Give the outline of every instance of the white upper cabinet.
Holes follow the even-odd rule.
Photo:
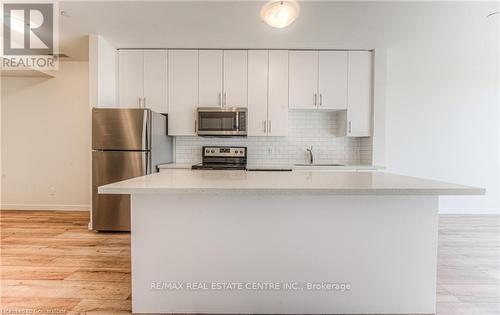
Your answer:
[[[318,85],[319,99],[317,103],[319,109],[343,110],[347,109],[348,79],[348,52],[344,51],[319,51],[319,80]]]
[[[159,113],[168,113],[167,98],[167,50],[145,50],[144,53],[144,107],[148,108]]]
[[[247,70],[247,56],[248,52],[245,50],[227,50],[222,54],[224,55],[223,60],[223,94],[222,98],[223,102],[223,106],[232,107],[247,107],[247,77],[248,79]]]
[[[127,108],[142,107],[142,100],[144,92],[143,89],[144,85],[143,78],[144,73],[143,52],[142,50],[119,50],[118,55],[118,88],[119,100],[118,107]]]
[[[248,56],[248,136],[286,136],[288,132],[288,51],[284,50],[276,51],[254,50],[249,50]]]
[[[347,136],[358,137],[371,136],[371,123],[372,117],[371,113],[372,103],[372,74],[373,68],[372,53],[368,51],[350,51],[349,56],[348,68],[349,73],[348,80],[348,97],[347,120],[346,132]]]
[[[160,113],[168,113],[167,98],[167,52],[163,50],[119,50],[118,57],[118,86],[119,102],[118,107],[127,108],[141,107],[142,108],[149,108]]]
[[[223,50],[199,50],[199,107],[211,107],[222,106],[223,73]]]
[[[118,91],[119,107],[134,107],[149,108],[157,112],[169,114],[169,134],[174,135],[196,135],[196,107],[248,107],[248,136],[286,136],[288,132],[288,109],[339,110],[339,130],[343,135],[355,137],[371,136],[372,106],[372,74],[373,70],[372,51],[267,50],[118,50]]]
[[[268,104],[268,118],[269,122],[268,131],[268,136],[286,136],[288,133],[288,76],[288,51],[284,50],[275,50],[273,51],[269,51],[269,55]]]
[[[169,91],[168,95],[169,105],[169,135],[196,135],[196,109],[198,105],[198,50],[170,50],[168,53],[168,83]]]
[[[266,50],[250,50],[248,53],[248,136],[267,136],[268,120],[268,58],[269,52]]]
[[[289,51],[289,107],[292,109],[313,109],[317,107],[318,99],[318,51]]]

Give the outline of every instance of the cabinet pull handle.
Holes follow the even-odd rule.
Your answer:
[[[146,97],[144,97],[143,100],[143,107],[146,108]]]
[[[223,106],[226,106],[227,104],[227,97],[225,91],[223,94]]]
[[[315,92],[314,97],[314,104],[312,105],[316,106],[317,104],[317,95]]]
[[[268,127],[269,131],[269,135],[270,134],[272,129],[270,128],[272,128],[271,121],[270,119],[269,122],[269,129]]]
[[[221,93],[219,91],[218,96],[218,105],[222,107],[221,97]]]
[[[351,133],[351,121],[349,121],[348,124],[348,132]]]
[[[264,129],[264,133],[268,132],[267,131],[267,124],[266,120],[263,120]]]
[[[194,121],[194,126],[195,134],[197,134],[197,120]]]
[[[138,107],[141,108],[142,107],[141,104],[141,97],[138,97]]]
[[[322,106],[322,95],[320,92],[319,97],[320,97],[319,101],[319,105]]]

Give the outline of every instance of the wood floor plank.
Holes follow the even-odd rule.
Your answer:
[[[500,295],[500,287],[495,284],[456,284],[452,285],[443,285],[445,289],[453,295],[458,298],[459,301],[466,303],[500,303],[499,299]]]
[[[84,256],[97,257],[106,256],[115,257],[118,255],[122,255],[128,249],[126,248],[103,246],[52,246],[30,245],[0,245],[0,252],[5,255],[23,255],[28,254],[62,256],[60,255],[70,256]]]
[[[82,299],[73,309],[74,312],[84,312],[90,314],[130,314],[131,306],[131,300],[110,300],[106,301],[89,299]]]
[[[20,280],[63,280],[69,277],[74,273],[78,271],[78,267],[52,267],[30,266],[24,266],[20,268],[16,265],[12,266],[2,266],[0,274],[1,279]]]
[[[120,258],[108,256],[95,257],[83,256],[69,256],[60,256],[54,259],[47,263],[48,266],[73,266],[91,268],[130,268],[130,258],[126,257]]]
[[[79,270],[74,272],[73,272],[66,277],[65,280],[74,280],[97,281],[120,281],[130,283],[131,277],[130,272],[126,271],[97,270],[92,270],[88,271],[84,270]]]
[[[2,280],[2,296],[9,297],[22,297],[31,298],[35,297],[50,298],[64,298],[75,299],[79,298],[83,299],[96,298],[103,300],[114,300],[112,299],[125,300],[130,294],[130,284],[121,282],[91,281],[86,282],[65,280]]]

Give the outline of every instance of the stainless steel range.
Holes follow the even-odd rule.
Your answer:
[[[246,170],[247,162],[247,147],[220,146],[204,146],[202,149],[202,164],[193,165],[191,169],[199,169],[204,170],[208,169],[215,170]]]

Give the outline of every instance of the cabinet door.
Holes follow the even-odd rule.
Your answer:
[[[286,136],[288,133],[288,76],[288,51],[284,50],[269,51],[269,63],[268,114],[269,123],[268,130],[268,136]]]
[[[223,104],[227,107],[247,107],[247,51],[243,50],[230,50],[228,51],[224,51],[224,74],[223,83],[224,87],[223,92]]]
[[[265,50],[250,50],[248,53],[248,136],[267,136],[268,112],[268,56],[269,52]]]
[[[222,106],[222,94],[223,60],[223,54],[222,50],[199,50],[199,107],[213,107]]]
[[[289,107],[293,109],[308,109],[315,108],[318,101],[318,51],[290,51],[289,56]]]
[[[371,52],[363,51],[356,51],[354,52],[349,52],[348,98],[347,121],[347,135],[356,137],[371,136],[371,127],[372,87],[372,56]]]
[[[154,111],[160,113],[168,113],[167,98],[167,50],[144,50],[144,101],[145,107],[149,108]]]
[[[123,108],[136,108],[142,106],[142,98],[144,94],[143,87],[143,50],[119,50],[118,55],[118,77],[119,83],[118,87],[119,101],[118,107]]]
[[[196,135],[196,110],[198,103],[198,50],[170,50],[168,53],[168,81],[169,91],[168,95],[169,105],[169,135]]]
[[[348,71],[348,52],[340,51],[319,51],[319,95],[318,108],[323,109],[331,109],[338,110],[347,109]]]

